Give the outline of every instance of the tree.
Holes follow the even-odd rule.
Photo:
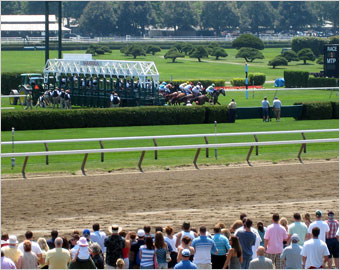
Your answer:
[[[211,54],[209,54],[216,57],[216,59],[217,61],[219,57],[227,57],[228,55],[222,47],[215,47],[214,49],[213,47]]]
[[[172,63],[174,63],[176,59],[176,58],[183,57],[184,57],[184,54],[180,52],[175,48],[171,48],[173,49],[168,50],[166,54],[164,56],[165,59],[172,59]]]
[[[264,44],[262,40],[255,36],[250,34],[242,34],[232,42],[232,47],[239,49],[243,47],[254,48],[254,49],[263,50],[264,48]]]
[[[152,53],[150,54],[155,55],[156,52],[160,52],[161,50],[162,49],[158,46],[153,45],[149,45],[148,47],[147,45],[146,52],[147,53]]]
[[[242,47],[238,52],[235,57],[238,58],[243,58],[248,62],[253,62],[253,60],[258,59],[264,59],[264,55],[258,50],[253,48],[246,47]]]
[[[273,67],[273,69],[277,66],[287,66],[288,64],[288,62],[286,58],[280,55],[278,56],[277,56],[273,59],[268,62],[268,65]]]
[[[1,4],[1,14],[4,15],[15,15],[22,14],[22,10],[23,11],[21,6],[21,2],[15,1],[2,1]]]
[[[316,59],[316,63],[319,64],[323,65],[324,63],[324,56],[320,56]]]
[[[292,50],[287,50],[289,51],[285,51],[283,55],[284,59],[285,57],[288,62],[294,61],[298,61],[299,59],[296,53]]]
[[[299,51],[297,55],[298,55],[299,60],[303,60],[304,62],[305,65],[307,60],[313,61],[315,60],[315,56],[313,52],[310,48],[304,48]]]
[[[117,19],[116,14],[113,9],[111,2],[97,1],[89,2],[86,6],[83,13],[80,18],[79,25],[81,32],[86,35],[95,36],[107,36],[112,35],[114,31],[114,27]]]
[[[222,1],[203,1],[202,13],[200,18],[202,25],[205,29],[213,28],[217,36],[220,36],[222,31],[235,28],[238,26],[239,18],[236,12],[237,10],[235,3],[228,2]]]
[[[137,45],[132,45],[128,46],[125,50],[125,55],[132,55],[135,60],[137,56],[145,56],[146,54],[143,48],[141,47],[143,46]]]
[[[201,62],[201,58],[203,58],[208,57],[208,53],[206,49],[202,46],[198,46],[194,48],[194,49],[189,55],[190,58],[197,58],[199,62]]]
[[[65,17],[67,21],[67,26],[70,26],[70,19],[73,18],[77,20],[79,20],[86,6],[89,2],[87,1],[63,1],[62,4],[62,13],[63,17]]]
[[[190,53],[193,49],[194,48],[192,44],[188,42],[186,42],[182,47],[182,52],[186,53],[185,54],[185,55],[190,54]]]

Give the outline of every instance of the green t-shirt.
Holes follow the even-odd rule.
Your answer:
[[[299,236],[300,240],[298,243],[299,245],[303,246],[306,235],[308,233],[308,229],[307,227],[304,223],[300,222],[294,222],[288,226],[288,233],[291,237],[295,232]]]

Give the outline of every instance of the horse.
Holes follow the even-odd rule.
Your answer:
[[[193,99],[193,102],[196,102],[197,105],[204,105],[206,101],[207,102],[209,101],[209,97],[206,95],[201,95],[199,96],[198,96]]]
[[[221,93],[224,97],[226,95],[225,92],[225,90],[223,89],[218,89],[220,90],[215,90],[212,95],[212,100],[210,102],[211,104],[216,105],[216,103],[220,105],[222,105],[218,102],[218,98]]]

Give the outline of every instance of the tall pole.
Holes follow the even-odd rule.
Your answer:
[[[49,60],[49,2],[47,1],[45,1],[45,63],[46,65],[48,58]]]
[[[246,99],[248,99],[248,66],[246,61],[245,66],[245,79],[246,93]]]
[[[62,1],[58,1],[58,58],[61,59],[62,57]]]

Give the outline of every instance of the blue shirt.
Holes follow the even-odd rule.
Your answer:
[[[229,241],[225,236],[220,234],[221,233],[218,233],[213,236],[213,240],[215,243],[218,250],[218,254],[216,255],[225,255],[230,248],[231,248],[229,242]],[[214,254],[213,252],[212,254]]]
[[[236,236],[239,237],[239,241],[241,245],[242,249],[243,256],[244,258],[248,257],[252,257],[253,253],[252,250],[252,246],[255,245],[256,237],[256,236],[254,233],[246,231],[240,231],[238,232],[237,232]]]
[[[198,269],[198,267],[193,263],[189,260],[182,260],[181,262],[177,263],[174,267],[174,269]]]
[[[284,249],[280,257],[282,260],[286,259],[286,269],[301,269],[302,267],[302,255],[300,255],[302,250],[302,248],[299,244],[295,243],[292,243],[292,244]]]
[[[195,250],[194,259],[194,263],[201,264],[206,264],[211,263],[211,253],[215,254],[217,249],[214,241],[206,236],[199,236],[192,241],[192,248],[193,246]]]
[[[154,258],[155,250],[153,249],[147,249],[145,245],[144,245],[140,247],[141,253],[141,257],[140,266],[146,267],[150,266],[154,266]]]

